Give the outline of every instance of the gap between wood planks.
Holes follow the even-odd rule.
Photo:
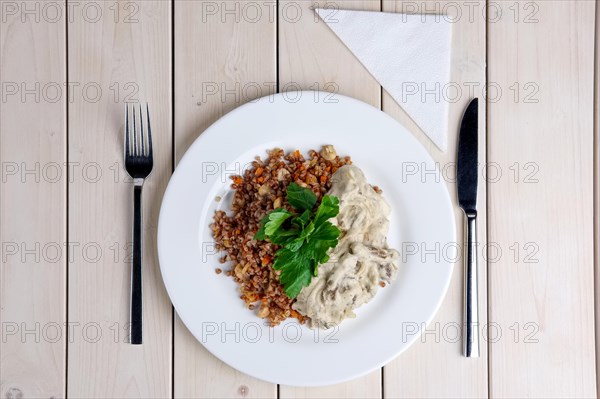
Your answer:
[[[600,249],[600,221],[599,216],[600,196],[598,180],[600,175],[599,154],[599,148],[600,142],[599,138],[600,130],[600,69],[600,8],[596,1],[595,10],[594,65],[594,104],[593,108],[594,112],[593,119],[594,132],[593,139],[593,150],[594,148],[593,161],[594,168],[593,175],[593,198],[594,252],[593,256],[594,262],[594,287],[595,299],[594,308],[595,330],[595,347],[596,369],[596,392],[597,396],[600,385],[600,361],[599,357],[600,333],[600,322],[599,318],[600,294],[599,290],[600,280],[600,274],[598,256]]]

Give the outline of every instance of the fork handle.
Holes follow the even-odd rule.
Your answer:
[[[134,181],[134,209],[133,232],[133,255],[132,268],[131,291],[131,315],[130,340],[131,344],[142,344],[142,184]]]
[[[465,329],[463,343],[464,356],[477,358],[479,356],[478,311],[478,285],[476,235],[476,214],[467,214],[467,253],[464,274],[464,315]]]

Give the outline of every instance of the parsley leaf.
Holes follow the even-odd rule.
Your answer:
[[[314,206],[317,200],[316,195],[309,189],[304,188],[297,184],[293,182],[287,187],[287,199],[290,205],[300,212],[307,210],[311,210]]]
[[[301,215],[297,217],[292,220],[292,223],[299,227],[301,229],[302,229],[306,226],[310,219],[313,213],[309,210],[305,210]]]
[[[259,230],[255,233],[254,238],[256,240],[265,240],[266,236],[265,231],[265,225],[268,220],[268,218],[266,217],[261,220]]]
[[[312,277],[311,272],[313,268],[312,261],[304,256],[299,252],[293,252],[286,248],[283,248],[278,251],[273,267],[276,270],[281,270],[280,280],[284,286],[284,290],[287,296],[294,299],[300,292],[303,287],[309,285]]]
[[[280,208],[270,212],[266,217],[262,219],[261,223],[261,227],[255,235],[255,239],[264,240],[265,236],[270,236],[274,235],[284,222],[294,214],[282,208]]]
[[[339,214],[339,200],[336,196],[325,195],[315,212],[312,211],[318,198],[310,189],[304,188],[295,183],[288,185],[287,194],[288,202],[301,214],[297,215],[282,208],[277,209],[272,211],[261,220],[260,228],[254,236],[255,240],[264,240],[268,238],[271,242],[282,247],[276,252],[273,268],[281,271],[280,280],[288,297],[295,298],[305,286],[309,285],[313,276],[318,276],[318,265],[329,260],[328,250],[337,245],[340,234],[340,230],[328,220]]]
[[[296,229],[287,230],[281,228],[276,234],[268,238],[273,243],[277,245],[283,246],[287,246],[296,239],[300,231]]]
[[[286,220],[292,216],[292,213],[284,209],[278,209],[269,213],[268,218],[269,216],[269,221],[265,225],[265,234],[269,236],[274,234],[281,226]]]
[[[309,258],[314,259],[319,263],[325,263],[329,260],[328,249],[337,246],[340,230],[328,221],[326,221],[311,235],[310,240],[311,238],[310,244],[306,248],[306,254]]]
[[[319,225],[325,221],[331,218],[336,216],[339,212],[339,200],[336,196],[324,195],[322,200],[317,210],[315,217],[315,224]]]
[[[311,236],[311,240],[329,241],[333,241],[338,239],[340,234],[340,230],[329,221],[325,221],[317,228]]]

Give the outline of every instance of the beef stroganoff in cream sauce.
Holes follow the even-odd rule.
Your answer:
[[[302,289],[293,308],[309,318],[309,327],[331,328],[346,318],[355,316],[353,310],[371,300],[377,292],[379,287],[391,282],[396,276],[400,259],[399,252],[388,247],[387,236],[391,209],[381,194],[377,193],[368,183],[362,171],[356,166],[349,165],[341,167],[333,176],[331,188],[328,193],[339,198],[340,202],[339,214],[332,221],[342,232],[337,246],[330,251],[330,261],[319,266],[318,275],[313,278],[309,286]]]

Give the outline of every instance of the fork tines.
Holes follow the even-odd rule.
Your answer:
[[[139,119],[136,115],[136,107],[133,103],[131,106],[132,112],[132,118],[130,118],[130,104],[126,104],[126,121],[125,144],[126,156],[132,156],[136,157],[145,156],[152,156],[152,137],[148,104],[146,104],[147,135],[145,136],[143,116],[143,111],[140,103],[139,107],[138,105]],[[133,132],[130,131],[130,119],[131,119],[133,127]],[[131,146],[131,141],[133,141],[133,146]],[[139,124],[139,132],[138,129],[138,122]]]
[[[126,111],[125,138],[125,161],[127,172],[134,178],[145,178],[150,172],[152,168],[153,159],[153,152],[151,128],[148,104],[146,104],[146,127],[144,128],[143,110],[140,103],[138,107],[139,120],[136,114],[136,106],[131,104],[132,114],[130,118],[130,105],[126,104]],[[130,126],[131,121],[132,129]]]

